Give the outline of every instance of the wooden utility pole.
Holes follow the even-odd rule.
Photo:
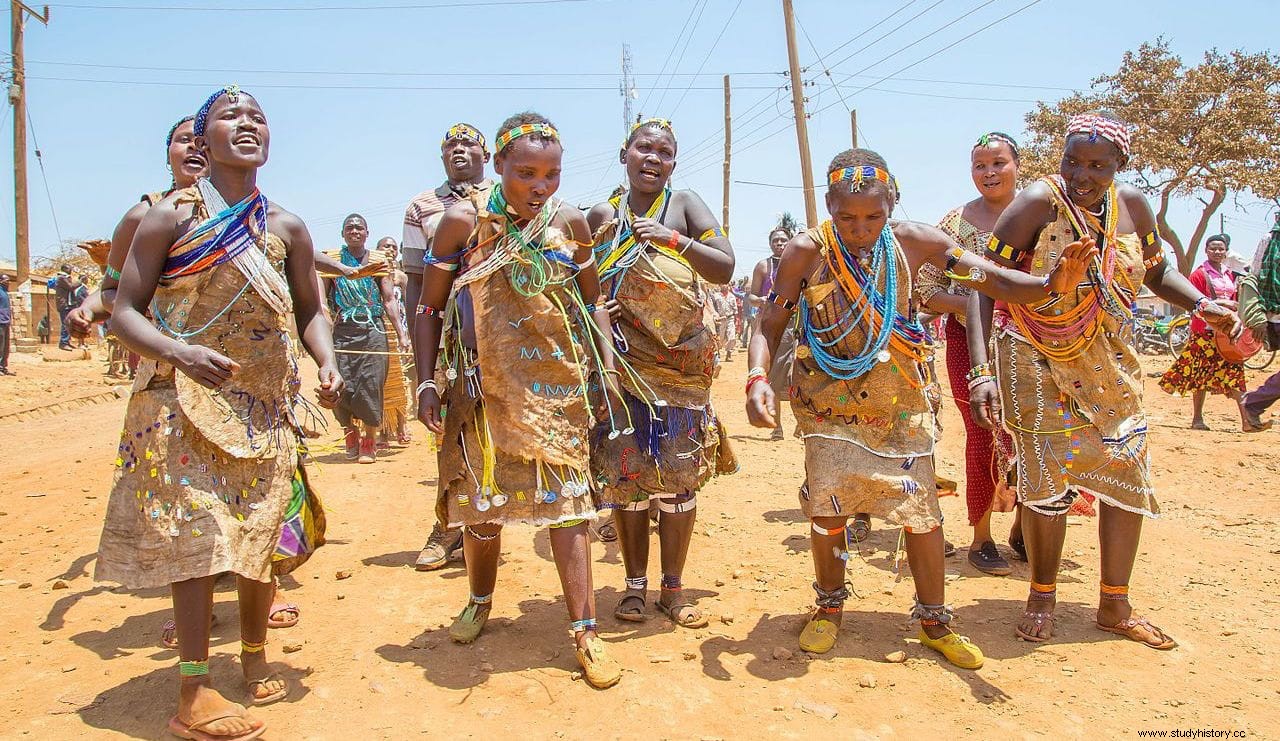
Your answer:
[[[730,205],[730,185],[731,135],[730,77],[727,73],[723,78],[724,88],[724,150],[723,173],[723,201],[722,228],[726,235],[729,231]]]
[[[791,85],[797,137],[802,171],[802,180],[805,203],[807,225],[813,226],[818,223],[817,209],[807,128],[803,82],[801,78],[795,35],[793,5],[792,0],[783,0],[783,8],[789,63],[789,74]]]
[[[858,135],[857,116],[856,109],[850,110],[852,139],[852,145],[855,149],[859,147],[858,140]]]
[[[26,131],[27,119],[26,112],[23,37],[25,18],[27,14],[46,25],[49,19],[49,7],[44,6],[42,15],[18,0],[11,0],[11,34],[12,82],[9,91],[9,100],[13,108],[13,156],[14,178],[16,276],[19,290],[29,280],[30,264],[30,250],[28,228],[27,159]]]

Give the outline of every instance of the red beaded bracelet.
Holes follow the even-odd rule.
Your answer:
[[[755,375],[748,378],[746,382],[745,393],[749,394],[754,384],[760,381],[764,381],[767,382],[767,376],[763,375]]]
[[[677,230],[672,230],[671,236],[667,242],[666,246],[670,249],[677,249],[679,244],[680,234]]]

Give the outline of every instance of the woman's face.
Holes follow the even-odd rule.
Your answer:
[[[1018,166],[1009,143],[992,138],[987,145],[975,147],[971,155],[971,176],[978,191],[984,200],[1006,202],[1013,197],[1017,182]]]
[[[1085,134],[1074,134],[1067,138],[1060,166],[1060,173],[1066,183],[1068,196],[1073,203],[1084,208],[1091,208],[1102,202],[1118,171],[1125,163],[1125,159],[1117,146],[1111,141],[1098,136],[1092,141]]]
[[[368,237],[368,229],[366,224],[362,218],[358,217],[351,217],[344,222],[342,233],[344,241],[348,248],[360,250],[364,248]]]
[[[256,100],[249,94],[240,91],[233,99],[230,95],[220,96],[209,109],[203,136],[197,140],[203,144],[203,151],[211,162],[241,169],[262,167],[268,160],[270,133],[265,115]]]
[[[199,178],[207,174],[207,160],[197,145],[194,133],[194,121],[186,121],[178,126],[168,147],[167,155],[169,166],[174,178],[175,185],[182,189],[191,185]]]
[[[559,142],[520,137],[507,146],[496,160],[495,169],[501,176],[504,196],[519,218],[526,220],[534,218],[560,186],[563,149]]]
[[[1220,240],[1212,240],[1207,243],[1205,248],[1206,252],[1206,257],[1210,262],[1216,266],[1220,266],[1225,259],[1228,253],[1228,247],[1226,243]]]
[[[836,231],[847,248],[861,252],[868,250],[876,243],[893,210],[892,198],[887,187],[877,182],[873,185],[864,185],[861,190],[844,193],[843,188],[827,190],[826,203]]]
[[[671,132],[661,126],[647,126],[638,130],[632,138],[631,143],[622,153],[621,160],[625,167],[630,186],[633,190],[643,193],[651,193],[659,191],[666,186],[676,165],[677,145]]]

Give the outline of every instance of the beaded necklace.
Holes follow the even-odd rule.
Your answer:
[[[1046,358],[1059,362],[1071,361],[1081,356],[1101,333],[1105,316],[1111,314],[1123,320],[1129,317],[1128,304],[1113,281],[1117,262],[1116,237],[1119,214],[1116,188],[1113,182],[1105,194],[1101,219],[1080,210],[1067,196],[1065,183],[1060,176],[1043,179],[1054,193],[1077,236],[1081,238],[1089,234],[1091,229],[1099,234],[1100,254],[1088,271],[1090,288],[1074,307],[1062,312],[1049,313],[1060,298],[1053,297],[1036,305],[1009,304],[1009,314],[1022,336]]]
[[[897,281],[899,244],[887,223],[871,250],[870,273],[843,243],[830,219],[821,227],[825,245],[824,256],[833,278],[850,303],[849,309],[828,327],[815,327],[803,292],[800,301],[801,331],[815,361],[825,373],[839,380],[850,380],[863,376],[878,363],[890,362],[889,346],[918,363],[925,357],[926,335],[919,323],[897,311],[898,288]],[[845,358],[830,351],[860,325],[866,329],[863,346],[853,357]]]
[[[602,283],[616,277],[612,287],[612,293],[616,294],[622,275],[637,262],[646,249],[651,246],[686,267],[690,267],[688,261],[675,250],[665,245],[658,245],[648,241],[638,241],[631,229],[636,217],[630,206],[629,193],[622,193],[609,201],[620,214],[618,230],[613,241],[596,249],[597,269]],[[646,211],[643,218],[661,220],[671,196],[671,188],[666,186]]]
[[[334,300],[341,320],[350,321],[362,314],[367,321],[382,315],[382,308],[379,289],[372,277],[367,276],[353,279],[340,277],[335,280]],[[343,265],[351,267],[361,267],[361,260],[351,254],[348,247],[344,244],[340,253],[340,260]]]

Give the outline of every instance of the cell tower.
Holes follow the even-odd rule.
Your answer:
[[[623,99],[624,136],[629,134],[633,119],[633,103],[638,97],[633,76],[632,57],[629,45],[625,43],[622,46],[622,76],[620,83],[619,92]]]

